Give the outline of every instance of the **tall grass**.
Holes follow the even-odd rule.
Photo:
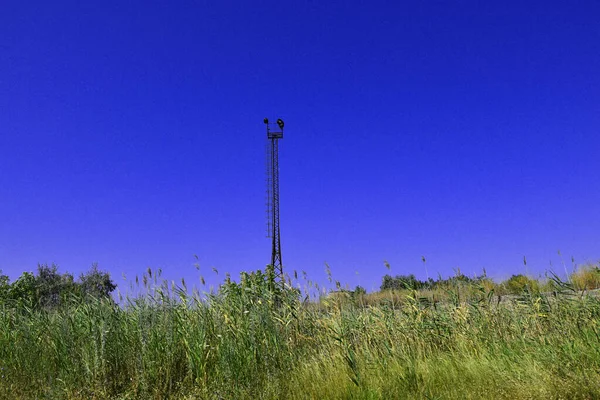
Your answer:
[[[158,285],[120,304],[105,300],[84,304],[73,303],[52,312],[0,305],[0,398],[112,399],[146,399],[183,398],[230,399],[399,398],[418,399],[467,398],[528,399],[533,398],[600,398],[600,300],[575,284],[554,280],[557,290],[550,293],[536,293],[526,290],[515,298],[500,301],[490,285],[450,288],[443,295],[409,290],[391,295],[390,300],[365,304],[366,297],[327,296],[318,303],[306,302],[294,291],[274,292],[266,274],[243,275],[240,284],[226,282],[218,294],[189,295],[184,285]]]

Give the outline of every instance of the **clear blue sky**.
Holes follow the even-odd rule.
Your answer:
[[[96,261],[123,287],[122,272],[130,279],[150,267],[163,269],[166,277],[198,282],[194,253],[208,282],[216,283],[225,273],[261,268],[270,261],[270,242],[265,237],[264,117],[285,119],[287,131],[280,145],[282,250],[285,270],[304,270],[315,280],[325,282],[324,261],[329,263],[335,278],[352,286],[378,287],[385,272],[382,260],[389,260],[392,274],[412,273],[425,278],[421,255],[426,257],[429,276],[450,275],[456,266],[469,275],[483,270],[500,279],[519,272],[540,273],[551,267],[561,273],[559,250],[568,266],[572,255],[578,263],[600,259],[600,4],[596,1],[544,2],[252,1],[188,1],[24,2],[2,1],[0,16],[0,268],[13,278],[41,263],[58,263],[60,270],[80,274]],[[212,277],[211,266],[221,271],[219,277]]]

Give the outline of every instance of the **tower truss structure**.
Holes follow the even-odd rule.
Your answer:
[[[281,251],[280,228],[279,205],[280,201],[279,192],[279,170],[278,141],[283,138],[284,121],[278,118],[275,124],[270,123],[266,117],[264,121],[267,132],[266,155],[266,207],[267,237],[272,239],[272,244],[271,265],[274,271],[276,280],[283,286],[285,282],[283,271]]]

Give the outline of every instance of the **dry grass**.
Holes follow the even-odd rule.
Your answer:
[[[591,290],[600,288],[600,269],[598,265],[590,264],[586,264],[580,268],[569,277],[571,281],[577,290]]]

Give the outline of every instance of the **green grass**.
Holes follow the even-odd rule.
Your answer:
[[[325,399],[481,399],[600,399],[600,299],[578,290],[581,283],[556,283],[556,292],[535,294],[527,290],[520,296],[499,302],[490,285],[455,288],[437,294],[406,291],[378,295],[385,299],[389,295],[392,301],[365,301],[366,297],[330,296],[317,303],[304,303],[292,292],[275,299],[262,275],[244,276],[242,284],[225,284],[220,294],[203,298],[187,295],[185,290],[160,286],[120,306],[108,301],[74,304],[49,312],[0,305],[0,398],[103,399]]]

